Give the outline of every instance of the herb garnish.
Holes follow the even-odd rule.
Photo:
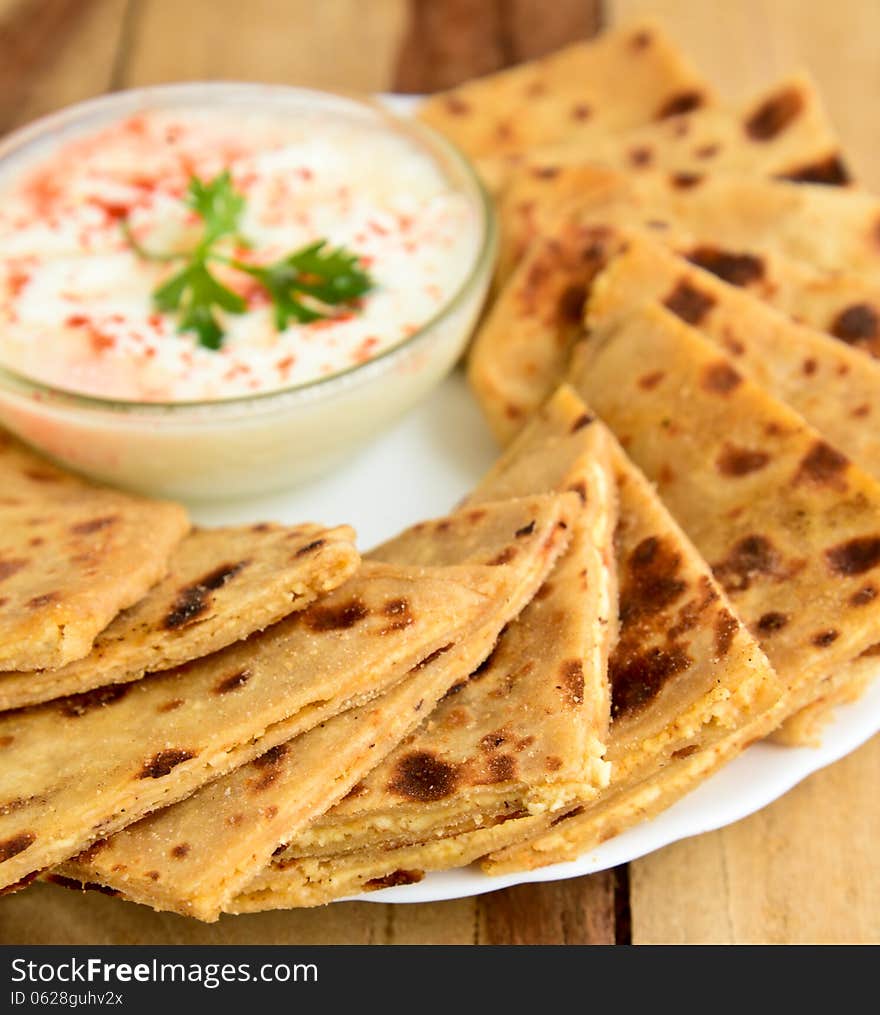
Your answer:
[[[221,282],[211,270],[211,264],[223,264],[252,277],[263,287],[273,304],[275,327],[283,331],[291,321],[307,323],[334,315],[334,308],[351,305],[374,287],[373,279],[359,266],[359,256],[342,248],[329,248],[325,240],[318,240],[268,265],[251,264],[225,253],[223,247],[249,245],[239,232],[239,221],[245,206],[245,197],[235,190],[229,171],[225,170],[209,182],[194,176],[190,178],[185,201],[203,222],[202,234],[194,249],[185,253],[156,254],[147,250],[134,238],[127,220],[123,220],[122,227],[129,244],[144,259],[163,262],[184,261],[183,267],[153,291],[155,307],[163,313],[179,313],[179,331],[193,331],[202,346],[214,350],[221,348],[224,334],[216,315],[216,309],[239,315],[248,308],[244,298]]]

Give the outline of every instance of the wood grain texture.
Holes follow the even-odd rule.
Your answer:
[[[388,89],[405,18],[405,0],[326,0],[316,3],[305,0],[249,0],[246,5],[239,0],[135,0],[120,84],[125,87],[176,80],[232,79],[296,84],[320,88],[374,91]]]
[[[396,906],[373,903],[343,903],[315,909],[220,918],[216,924],[207,925],[172,914],[159,913],[94,892],[81,892],[41,883],[0,902],[0,942],[55,944],[292,944],[296,943],[505,944],[613,944],[615,940],[615,872],[605,872],[571,881],[524,885],[476,897],[439,903]]]
[[[343,903],[315,909],[273,912],[223,918],[210,926],[172,914],[157,912],[94,892],[80,892],[41,883],[0,902],[0,943],[33,943],[63,945],[90,944],[176,944],[199,945],[238,944],[474,944],[477,938],[476,899],[466,899],[431,904],[395,906],[375,903]]]
[[[614,874],[609,871],[585,877],[557,882],[521,885],[477,898],[477,942],[483,944],[615,944],[614,899]]]
[[[880,876],[877,844],[880,840],[880,810],[877,806],[876,776],[880,768],[880,737],[876,737],[857,752],[815,774],[767,808],[725,829],[675,844],[630,865],[633,943],[880,943]]]
[[[41,883],[20,894],[3,899],[0,905],[0,943],[33,943],[67,945],[86,944],[185,944],[189,945],[248,944],[383,944],[388,940],[388,906],[365,903],[352,903],[317,909],[224,917],[214,924],[206,925],[174,914],[160,913],[93,892],[80,892]]]
[[[115,62],[122,35],[128,0],[0,0],[0,133],[60,107],[104,92],[112,86]]]
[[[425,93],[445,89],[464,81],[544,54],[569,43],[594,35],[600,24],[600,0],[555,0],[551,4],[527,0],[410,0],[408,28],[402,44],[394,78],[395,89],[402,92]]]
[[[544,3],[533,0],[502,0],[507,12],[505,25],[510,62],[519,62],[539,57],[558,48],[594,35],[600,30],[602,23],[602,0],[556,0],[552,3]]]
[[[505,65],[500,6],[495,0],[448,0],[439,4],[433,0],[410,0],[408,25],[399,54],[394,79],[395,91],[421,93],[442,90],[469,78],[493,72]]]
[[[387,917],[387,943],[458,945],[477,943],[477,900],[473,898],[426,904],[397,906],[385,905],[381,906]]]
[[[876,97],[880,92],[880,61],[876,42],[880,34],[880,4],[873,0],[753,0],[701,3],[690,0],[606,0],[606,21],[612,23],[636,15],[656,15],[726,95],[746,97],[793,69],[806,68],[815,78],[858,178],[871,188],[880,188],[880,119],[875,114]]]

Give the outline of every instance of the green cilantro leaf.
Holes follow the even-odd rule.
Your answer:
[[[316,299],[331,306],[343,302],[350,302],[364,295],[374,286],[368,274],[359,267],[359,257],[341,248],[328,248],[326,241],[321,240],[290,255],[280,263],[296,271],[296,287]]]
[[[328,249],[326,241],[321,240],[303,248],[272,264],[265,266],[254,266],[234,261],[234,266],[260,281],[272,300],[275,312],[275,325],[278,330],[284,330],[292,319],[300,323],[307,323],[333,315],[332,308],[344,304],[352,305],[353,301],[370,291],[374,284],[369,275],[359,267],[358,257],[342,248]]]
[[[200,345],[216,351],[222,344],[223,331],[214,314],[215,307],[237,315],[246,311],[246,301],[236,293],[221,284],[211,273],[204,261],[198,260],[188,265],[156,289],[153,296],[156,307],[162,312],[180,311],[179,331],[192,331],[197,334]]]
[[[208,183],[195,176],[190,179],[185,202],[204,221],[205,229],[200,246],[209,247],[220,238],[237,234],[239,221],[245,205],[245,197],[235,191],[229,171],[225,170]]]
[[[358,299],[373,289],[375,282],[361,266],[359,256],[343,248],[330,248],[325,240],[316,241],[269,265],[253,265],[229,256],[216,246],[220,240],[233,240],[237,245],[248,247],[248,243],[239,233],[239,222],[245,207],[245,197],[235,190],[229,171],[225,170],[209,182],[194,176],[190,179],[185,201],[203,222],[203,233],[194,251],[189,254],[158,254],[147,251],[136,240],[127,221],[122,222],[123,235],[138,256],[153,261],[184,260],[184,266],[159,286],[153,293],[154,304],[160,312],[179,314],[179,331],[194,331],[202,346],[214,350],[221,348],[224,332],[215,310],[238,314],[246,311],[246,301],[212,274],[208,265],[212,262],[222,263],[257,280],[266,291],[273,305],[275,326],[281,332],[292,322],[308,323],[334,315],[339,306],[355,307]]]

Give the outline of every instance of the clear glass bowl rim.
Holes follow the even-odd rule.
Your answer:
[[[260,95],[341,102],[378,116],[396,130],[416,140],[442,166],[442,157],[458,166],[473,193],[472,197],[480,216],[478,241],[472,265],[461,284],[444,305],[411,335],[368,360],[323,377],[256,394],[217,399],[164,402],[114,399],[80,393],[44,383],[0,364],[0,387],[21,395],[47,399],[54,407],[131,414],[185,414],[189,411],[202,416],[206,410],[239,410],[246,407],[268,409],[273,399],[286,402],[300,391],[313,398],[331,394],[363,374],[373,374],[381,363],[387,366],[430,338],[437,325],[457,311],[481,281],[496,251],[497,227],[494,205],[475,168],[459,149],[439,133],[416,119],[397,116],[379,96],[371,97],[339,91],[321,90],[289,85],[233,81],[198,81],[155,85],[109,93],[68,106],[32,121],[0,139],[0,162],[44,138],[47,134],[118,106],[127,111],[191,100],[195,106],[202,100],[207,107],[229,96],[243,98]]]

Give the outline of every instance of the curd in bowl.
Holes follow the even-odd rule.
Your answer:
[[[418,400],[449,370],[462,351],[485,296],[494,252],[494,223],[487,198],[469,165],[451,146],[419,124],[397,119],[377,104],[299,88],[221,83],[164,86],[113,95],[65,110],[8,137],[0,146],[0,422],[56,459],[94,477],[150,493],[187,499],[222,498],[279,489],[328,469]],[[238,304],[233,311],[218,303],[210,308],[220,337],[209,344],[184,321],[184,309],[158,305],[155,293],[189,262],[207,222],[189,196],[193,179],[207,185],[225,173],[241,213],[218,248],[225,256],[207,267]],[[312,314],[278,319],[275,294],[233,264],[265,267],[320,241],[322,257],[340,249],[372,284],[357,298]]]

